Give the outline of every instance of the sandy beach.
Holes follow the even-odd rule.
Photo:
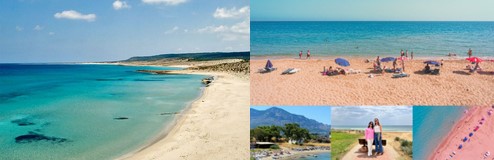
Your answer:
[[[361,73],[357,74],[330,76],[322,76],[323,67],[339,67],[332,58],[316,58],[308,60],[302,60],[291,58],[282,58],[276,57],[272,58],[272,63],[277,70],[265,74],[258,73],[258,69],[264,68],[268,56],[251,60],[251,105],[258,105],[373,105],[487,105],[494,104],[492,88],[494,88],[494,62],[482,62],[481,66],[485,72],[470,74],[466,68],[469,62],[465,60],[444,58],[444,65],[440,70],[440,75],[424,75],[421,71],[425,66],[422,60],[405,60],[405,72],[411,74],[408,78],[392,78],[392,73],[377,74],[371,73],[373,63],[365,63],[366,58],[353,57],[348,59],[351,65],[347,69],[361,70]],[[300,72],[290,75],[280,75],[287,68],[299,68]],[[392,62],[388,62],[381,65],[392,67]],[[369,78],[369,74],[373,74],[374,78]],[[440,57],[434,60],[441,61]],[[400,62],[397,67],[401,67]]]
[[[249,156],[248,143],[249,131],[249,92],[245,91],[249,89],[249,82],[248,78],[235,76],[227,73],[213,72],[205,72],[190,70],[184,70],[179,73],[213,75],[218,77],[214,83],[205,89],[202,96],[191,105],[177,120],[176,124],[167,133],[157,138],[147,146],[135,152],[119,158],[120,159],[137,159],[141,160],[146,159],[245,159]]]
[[[363,146],[356,143],[355,143],[353,147],[343,156],[342,160],[350,160],[367,159],[371,158],[372,159],[382,160],[401,159],[412,159],[405,156],[399,151],[397,151],[396,146],[399,146],[399,142],[395,141],[394,140],[395,137],[399,137],[401,139],[412,141],[412,137],[413,137],[411,132],[383,132],[383,139],[387,140],[387,145],[383,147],[384,151],[384,155],[374,156],[376,155],[369,157],[367,156],[367,152],[360,152],[360,148]],[[374,148],[374,146],[371,147]],[[365,137],[360,137],[363,138]]]
[[[484,159],[484,154],[489,151],[491,155],[486,158],[490,160],[494,158],[494,139],[492,136],[494,132],[494,115],[488,115],[488,112],[494,109],[490,107],[486,106],[478,106],[474,107],[470,107],[460,120],[456,122],[453,128],[434,151],[429,159]],[[466,137],[469,139],[464,142],[461,140]],[[479,130],[475,131],[474,130],[476,126],[479,126]],[[485,120],[480,124],[482,118],[485,118]],[[473,132],[473,137],[468,135]],[[462,149],[459,149],[459,145],[462,145]]]

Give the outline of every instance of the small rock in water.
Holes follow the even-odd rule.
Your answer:
[[[127,117],[118,117],[113,119],[117,120],[125,120],[130,118]]]
[[[177,114],[180,112],[164,112],[159,115],[168,115]]]
[[[53,143],[60,143],[68,141],[67,139],[63,138],[53,137],[45,136],[45,135],[33,132],[29,132],[28,134],[22,135],[15,138],[16,143],[30,143],[40,141],[50,141]]]
[[[26,118],[21,118],[23,119],[19,119],[11,121],[11,123],[17,124],[19,126],[24,126],[35,125],[35,123],[31,122]]]

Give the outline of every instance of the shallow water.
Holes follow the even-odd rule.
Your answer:
[[[175,117],[173,113],[182,111],[188,104],[199,96],[202,85],[199,80],[205,76],[195,75],[154,75],[134,72],[139,69],[159,69],[174,70],[178,68],[154,67],[142,67],[103,65],[34,64],[0,64],[0,154],[0,159],[53,159],[65,159],[69,157],[73,159],[111,159],[134,150],[144,145],[161,132],[165,126],[169,126]]]
[[[416,106],[413,110],[413,151],[413,159],[426,159],[441,142],[444,137],[446,137],[449,132],[452,128],[455,123],[460,119],[465,108],[463,107],[432,106]]]

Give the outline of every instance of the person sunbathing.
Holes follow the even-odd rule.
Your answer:
[[[431,72],[429,64],[427,64],[424,69],[424,73],[430,73]]]

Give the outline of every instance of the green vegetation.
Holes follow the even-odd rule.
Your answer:
[[[331,145],[331,155],[332,159],[334,159],[338,160],[342,158],[346,152],[347,152],[357,143],[359,138],[363,136],[361,134],[349,133],[335,131],[331,131],[331,141],[333,142]]]
[[[399,141],[400,143],[400,148],[407,157],[408,155],[411,159],[413,156],[413,148],[412,150],[413,143],[414,142],[403,139],[398,138],[400,137],[395,137],[395,141]]]
[[[270,146],[270,149],[280,149],[279,145],[275,145],[277,144]]]
[[[123,61],[124,62],[141,61],[149,61],[168,60],[178,60],[199,61],[208,61],[212,60],[233,59],[242,59],[246,61],[250,61],[250,52],[211,52],[209,53],[194,53],[172,54],[164,54],[152,56],[150,56],[132,57],[128,59]]]
[[[284,125],[284,127],[272,125],[270,126],[259,126],[255,128],[250,130],[250,132],[251,140],[255,140],[269,142],[283,142],[289,139],[296,140],[303,139],[307,141],[311,138],[311,135],[310,135],[308,130],[304,128],[301,128],[298,124],[294,123],[289,123]]]

